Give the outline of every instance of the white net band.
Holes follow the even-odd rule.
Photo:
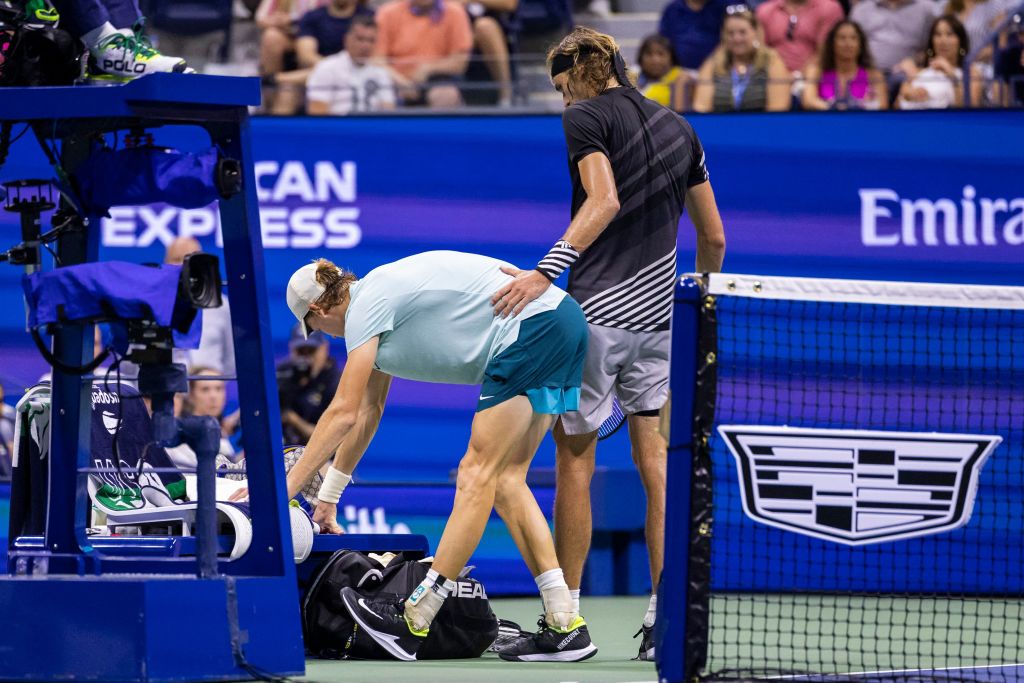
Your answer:
[[[741,275],[712,272],[708,277],[707,292],[712,295],[723,295],[776,300],[813,301],[887,305],[1024,310],[1024,287],[1006,286],[919,283],[909,282]]]

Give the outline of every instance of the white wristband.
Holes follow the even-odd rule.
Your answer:
[[[324,477],[316,497],[319,501],[327,503],[337,503],[342,493],[352,479],[351,475],[345,474],[331,465]]]

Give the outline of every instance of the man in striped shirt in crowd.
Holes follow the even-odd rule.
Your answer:
[[[663,563],[667,444],[659,432],[659,414],[668,397],[671,312],[676,271],[676,241],[680,217],[685,207],[697,231],[696,271],[720,271],[725,249],[724,231],[706,169],[703,149],[690,124],[667,108],[643,97],[632,85],[613,38],[587,28],[577,28],[547,55],[552,79],[567,105],[563,117],[573,189],[572,220],[566,232],[533,271],[510,272],[518,277],[496,293],[493,300],[498,314],[513,315],[546,290],[565,269],[570,268],[568,291],[581,305],[589,325],[589,340],[579,412],[563,414],[554,431],[557,448],[557,486],[555,508],[556,547],[560,564],[577,605],[584,563],[589,550],[592,525],[589,488],[594,469],[598,426],[611,415],[613,398],[617,398],[627,418],[633,456],[647,495],[646,533],[653,591],[641,631],[643,638],[638,659],[653,659],[656,590]]]

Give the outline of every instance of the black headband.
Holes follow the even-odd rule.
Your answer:
[[[627,87],[634,87],[628,76],[626,64],[619,50],[615,50],[612,59],[612,65],[614,74],[620,85]]]
[[[556,53],[552,58],[550,75],[552,80],[558,75],[567,71],[574,65],[575,61],[574,57],[571,55]]]
[[[575,63],[575,57],[572,55],[557,53],[552,57],[550,75],[552,80],[558,75],[567,71],[573,67]],[[616,50],[613,55],[611,60],[614,74],[620,85],[628,87],[633,87],[629,79],[625,62],[620,52]],[[593,51],[588,48],[582,46],[578,52],[579,57],[584,57]]]

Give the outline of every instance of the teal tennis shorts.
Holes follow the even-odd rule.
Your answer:
[[[488,363],[484,375],[477,412],[487,409],[517,396],[524,395],[528,397],[536,413],[557,415],[578,409],[588,337],[588,327],[583,313],[578,304],[567,295],[555,310],[538,314],[522,321],[517,340]]]

